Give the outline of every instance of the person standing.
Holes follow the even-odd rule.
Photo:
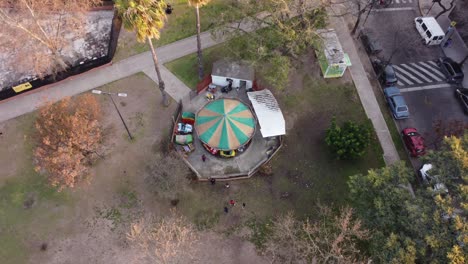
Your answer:
[[[236,203],[235,200],[231,199],[229,203],[230,203],[231,206],[235,206]]]
[[[229,210],[228,207],[225,206],[224,208],[224,212],[227,214]]]
[[[206,161],[206,157],[204,153],[202,156],[202,161],[205,162]]]

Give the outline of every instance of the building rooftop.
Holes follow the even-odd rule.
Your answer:
[[[226,60],[219,60],[213,63],[212,75],[217,76],[228,77],[238,79],[254,81],[254,71],[253,67],[249,64],[245,62],[232,61]]]
[[[60,52],[64,59],[70,66],[76,66],[88,61],[103,57],[108,54],[112,24],[114,14],[114,10],[98,10],[90,11],[86,16],[86,23],[84,34],[75,34],[69,33],[64,36],[68,43],[63,47]],[[23,60],[19,58],[20,54],[9,45],[7,33],[4,31],[0,33],[0,90],[25,82],[37,79],[38,75],[35,71],[33,65],[23,63],[19,68],[18,64]],[[23,48],[38,49],[37,42],[33,41],[25,43]]]
[[[335,31],[332,29],[320,29],[322,30],[317,30],[317,32],[320,36],[322,38],[323,46],[325,53],[325,55],[330,65],[331,64],[337,64],[344,63],[344,53],[341,45]]]

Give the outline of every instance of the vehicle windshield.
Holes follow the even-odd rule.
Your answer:
[[[397,112],[407,112],[408,110],[409,109],[405,106],[399,106],[401,107],[397,107]]]
[[[452,63],[451,65],[453,69],[456,73],[461,73],[462,71],[460,67],[457,63]]]

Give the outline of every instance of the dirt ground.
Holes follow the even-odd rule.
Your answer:
[[[102,157],[93,167],[90,178],[72,190],[67,190],[59,194],[49,188],[33,170],[32,161],[34,113],[0,124],[0,165],[4,168],[0,172],[0,263],[141,263],[136,258],[143,253],[130,245],[126,238],[130,223],[149,214],[159,216],[169,214],[170,203],[154,194],[145,182],[147,166],[154,162],[167,142],[169,125],[176,105],[173,101],[167,109],[161,106],[160,94],[153,82],[143,74],[138,74],[99,88],[104,91],[128,93],[128,98],[115,97],[115,101],[135,140],[130,141],[123,125],[109,97],[104,95],[99,96],[103,112],[103,125],[105,138],[101,152]],[[350,120],[364,122],[366,118],[347,72],[343,78],[324,81],[321,77],[313,53],[309,53],[291,76],[289,89],[274,92],[282,108],[287,126],[287,133],[283,147],[271,163],[274,173],[269,176],[257,175],[247,180],[231,182],[227,190],[221,182],[213,186],[207,183],[193,182],[188,190],[180,195],[177,210],[195,224],[201,231],[201,239],[197,242],[191,259],[177,259],[172,263],[267,263],[266,259],[259,254],[256,247],[264,242],[268,232],[268,224],[273,217],[293,210],[299,217],[314,217],[314,204],[321,202],[331,205],[341,205],[346,203],[347,190],[346,181],[348,176],[382,166],[381,152],[374,140],[365,157],[354,161],[336,161],[329,154],[323,139],[333,114],[339,121]],[[248,204],[244,210],[241,206],[230,207],[228,214],[222,212],[230,199]],[[31,200],[31,205],[25,206]]]
[[[31,218],[19,226],[25,232],[6,232],[10,227],[0,225],[0,235],[5,231],[6,239],[18,241],[15,245],[0,244],[0,256],[10,256],[0,263],[137,263],[135,258],[143,253],[128,245],[125,235],[131,222],[148,214],[163,215],[169,212],[169,203],[158,198],[147,187],[144,180],[147,166],[153,162],[158,162],[154,158],[161,148],[171,121],[170,117],[176,106],[174,102],[167,108],[162,107],[160,95],[153,82],[141,73],[100,88],[105,91],[129,93],[127,98],[116,97],[115,100],[135,140],[130,141],[122,123],[109,97],[99,96],[103,113],[104,147],[100,154],[105,156],[96,163],[88,180],[72,190],[63,191],[67,201],[60,201],[44,198],[38,193],[31,209],[25,209],[19,204],[17,210],[31,212]],[[32,140],[34,115],[28,115],[0,124],[0,164],[2,168],[0,175],[0,201],[7,201],[14,178],[19,177],[26,163],[31,163]],[[234,235],[228,238],[218,232],[203,231],[201,239],[190,263],[264,263],[264,259],[258,255],[253,244],[240,237]],[[18,248],[17,252],[10,251],[9,247]],[[46,250],[41,250],[42,244],[46,244]],[[189,263],[179,259],[176,263]],[[11,255],[22,253],[21,257]],[[22,161],[21,156],[29,157]],[[14,160],[8,157],[19,157]],[[41,177],[31,172],[36,177]]]

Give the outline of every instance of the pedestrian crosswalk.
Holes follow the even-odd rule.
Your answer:
[[[426,84],[441,82],[445,82],[446,78],[440,69],[435,61],[424,61],[418,62],[394,65],[393,66],[396,72],[398,79],[398,86],[402,87],[419,86]]]

